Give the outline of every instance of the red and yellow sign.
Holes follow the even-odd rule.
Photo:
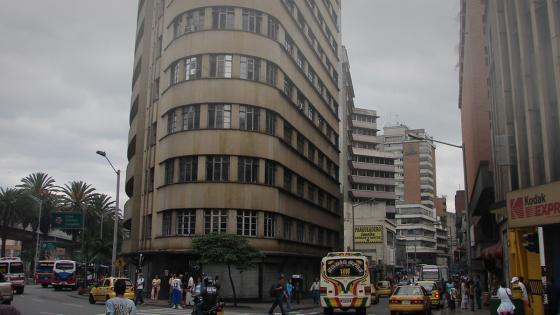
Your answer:
[[[537,186],[526,189],[511,192],[507,194],[508,223],[510,228],[535,226],[560,223],[560,181],[544,185]]]

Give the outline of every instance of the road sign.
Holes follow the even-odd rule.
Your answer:
[[[49,251],[51,250],[55,250],[56,246],[55,242],[45,241],[41,243],[41,250],[45,250]]]
[[[120,257],[115,260],[114,265],[116,268],[120,269],[124,268],[124,267],[126,264],[123,258],[121,257]]]
[[[82,229],[82,214],[79,212],[53,212],[51,218],[51,224],[52,228],[61,229]]]

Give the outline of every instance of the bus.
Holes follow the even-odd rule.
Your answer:
[[[53,260],[40,260],[37,264],[36,268],[35,279],[36,284],[41,284],[42,288],[46,288],[51,285],[53,274],[53,268],[55,261]]]
[[[439,267],[436,265],[422,265],[420,271],[420,280],[425,281],[435,281],[437,282],[442,280],[442,279]]]
[[[370,276],[368,258],[359,252],[332,252],[322,259],[320,273],[320,303],[324,310],[325,314],[333,314],[335,309],[340,309],[344,311],[351,309],[355,309],[358,315],[366,315],[366,310],[371,304],[371,280]]]
[[[53,270],[52,283],[53,288],[58,291],[64,288],[70,288],[73,290],[77,289],[79,282],[79,275],[78,264],[76,261],[68,260],[58,260],[54,262]]]
[[[2,273],[7,281],[11,282],[12,288],[18,294],[23,294],[25,286],[25,279],[24,268],[22,260],[18,257],[2,257],[0,260],[0,273]]]

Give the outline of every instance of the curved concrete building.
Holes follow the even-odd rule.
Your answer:
[[[339,177],[338,112],[339,82],[340,1],[239,0],[139,1],[138,23],[132,91],[126,192],[130,199],[125,205],[125,226],[130,228],[130,236],[124,243],[123,252],[131,256],[142,253],[144,275],[198,272],[198,263],[190,254],[193,236],[211,233],[230,233],[246,236],[251,245],[267,254],[254,270],[233,274],[239,284],[242,298],[262,298],[279,273],[303,275],[305,286],[318,274],[320,257],[339,246],[341,225]],[[226,277],[226,270],[220,266],[202,266],[204,273]],[[224,281],[224,295],[228,296],[229,284]]]

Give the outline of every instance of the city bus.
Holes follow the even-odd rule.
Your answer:
[[[371,281],[369,269],[368,258],[360,253],[356,252],[332,252],[322,259],[320,273],[320,303],[324,310],[325,314],[333,314],[335,309],[340,309],[344,311],[351,309],[355,309],[358,315],[366,315],[366,310],[371,304]]]
[[[11,282],[12,289],[18,294],[23,294],[25,286],[25,279],[24,268],[22,260],[18,257],[2,257],[0,260],[0,273],[2,273],[7,281]]]
[[[64,288],[70,288],[73,290],[77,289],[79,282],[79,270],[77,261],[67,260],[58,260],[54,262],[53,270],[52,283],[53,288],[58,291]]]
[[[36,284],[41,284],[42,288],[46,288],[51,285],[53,274],[53,268],[55,261],[53,260],[40,260],[37,264],[36,268],[35,279]]]

